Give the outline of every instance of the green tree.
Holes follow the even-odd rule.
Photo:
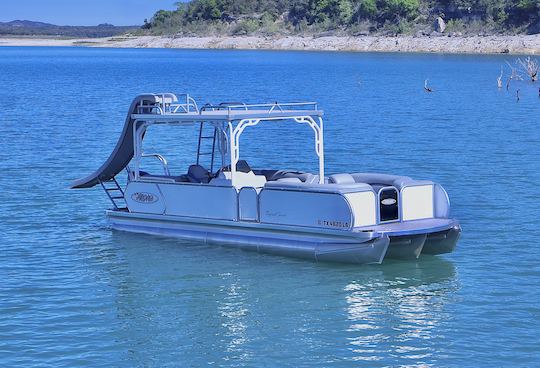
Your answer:
[[[374,19],[376,16],[378,11],[377,4],[376,0],[361,0],[358,6],[358,9],[356,13],[356,18],[359,19]]]
[[[381,9],[383,13],[383,17],[387,19],[398,19],[400,18],[411,19],[415,18],[418,14],[419,4],[419,0],[384,0],[380,2],[379,9]]]

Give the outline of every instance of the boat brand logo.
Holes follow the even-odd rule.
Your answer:
[[[158,197],[150,193],[142,192],[136,192],[131,195],[131,198],[135,201],[139,203],[149,204],[154,203],[158,201]]]
[[[392,205],[396,204],[396,200],[393,198],[388,198],[384,199],[380,202],[384,205]]]

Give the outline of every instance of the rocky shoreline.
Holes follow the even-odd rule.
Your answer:
[[[472,54],[540,54],[540,34],[534,35],[504,36],[497,35],[489,36],[454,36],[444,35],[387,37],[383,36],[358,36],[352,37],[335,36],[317,37],[295,36],[269,37],[258,36],[188,37],[145,36],[134,37],[128,36],[101,38],[73,39],[29,37],[0,37],[0,46],[69,46],[92,47],[129,48],[164,48],[197,49],[295,50],[316,51],[386,52],[412,52],[435,53]]]

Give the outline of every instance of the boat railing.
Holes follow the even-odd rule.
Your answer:
[[[164,175],[169,176],[170,176],[170,172],[168,167],[168,163],[166,159],[161,155],[157,153],[144,153],[140,156],[143,157],[153,157],[157,159],[161,162],[162,168],[163,166]]]
[[[202,114],[206,111],[227,111],[227,113],[240,110],[243,111],[266,111],[268,114],[276,111],[282,111],[309,110],[318,111],[318,106],[317,102],[295,102],[281,103],[277,102],[271,103],[260,103],[248,104],[241,102],[223,102],[217,105],[213,105],[208,103],[203,106],[199,109],[195,100],[187,94],[176,95],[170,94],[162,94],[158,96],[157,102],[147,104],[141,103],[137,109],[137,114],[173,115],[177,114],[196,113]]]
[[[206,104],[201,108],[200,112],[208,111],[209,110],[213,111],[218,110],[226,110],[229,112],[237,110],[243,110],[247,111],[254,110],[265,110],[270,113],[276,110],[282,111],[287,110],[318,110],[318,102],[303,102],[281,103],[276,102],[272,103],[264,103],[248,104],[240,102],[224,102],[217,105]]]
[[[172,95],[174,94],[160,94],[157,102],[150,104],[140,104],[137,109],[137,114],[156,114],[160,115],[171,114],[181,114],[193,112],[198,113],[199,109],[195,100],[188,94]]]
[[[199,112],[199,109],[195,100],[188,94],[182,94],[177,97],[185,99],[185,102],[181,103],[171,104],[170,107],[169,112],[172,113],[180,113]]]

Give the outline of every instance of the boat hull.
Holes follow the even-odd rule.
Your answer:
[[[416,227],[416,231],[406,230],[383,231],[387,228],[377,228],[370,230],[349,231],[329,229],[309,229],[290,226],[273,225],[248,222],[186,218],[174,216],[144,214],[122,211],[108,210],[107,214],[111,227],[116,230],[173,237],[270,254],[316,261],[362,264],[381,264],[384,258],[409,259],[417,259],[422,253],[439,254],[452,251],[459,237],[459,227],[447,221],[447,228],[433,227],[429,230]]]
[[[259,224],[251,223],[209,221],[201,219],[196,220],[175,218],[171,216],[159,216],[136,214],[119,211],[107,211],[108,218],[112,228],[116,230],[175,237],[207,243],[232,247],[269,254],[327,262],[351,263],[360,264],[380,264],[383,260],[390,242],[388,236],[375,236],[369,233],[355,233],[331,230],[326,232],[318,231],[293,231],[289,228],[273,226],[263,227]]]

